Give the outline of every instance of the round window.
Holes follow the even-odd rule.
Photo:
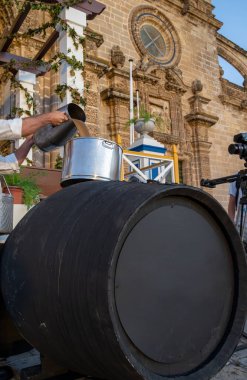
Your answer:
[[[151,25],[145,25],[141,27],[141,29],[140,33],[141,39],[145,48],[149,53],[155,57],[159,57],[160,58],[164,56],[166,52],[166,45],[163,37],[159,30],[154,27]]]
[[[180,59],[181,53],[181,46],[179,38],[174,27],[164,14],[157,10],[156,8],[147,6],[139,6],[132,11],[130,22],[133,41],[137,49],[143,57],[146,55],[149,61],[166,67],[171,67],[176,65]]]

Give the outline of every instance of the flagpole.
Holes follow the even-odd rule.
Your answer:
[[[129,59],[130,68],[129,66],[130,72],[130,119],[131,121],[134,117],[134,107],[133,90],[133,59]],[[130,145],[132,145],[134,141],[134,123],[131,123],[130,126]]]
[[[136,92],[137,106],[137,117],[139,120],[140,115],[140,111],[139,100],[139,91],[137,88]]]

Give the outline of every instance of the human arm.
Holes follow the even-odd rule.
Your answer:
[[[231,182],[229,185],[228,194],[229,192],[228,210],[228,214],[232,221],[234,222],[235,218],[235,215],[238,203],[237,198],[239,198],[239,193],[237,185],[237,184],[236,180],[235,182]]]
[[[228,214],[232,221],[234,222],[235,215],[236,209],[236,197],[232,195],[229,196],[228,209]]]
[[[43,127],[48,124],[51,124],[55,126],[60,124],[65,121],[69,119],[65,112],[58,111],[54,111],[36,116],[29,117],[21,119],[22,118],[18,118],[7,120],[0,120],[0,140],[15,139],[19,139],[19,138],[34,134],[38,129]]]
[[[31,134],[34,134],[38,129],[43,127],[48,124],[51,124],[55,126],[60,124],[68,120],[68,116],[64,112],[58,111],[53,111],[55,112],[51,112],[31,117],[25,118],[22,119],[22,131],[21,133],[23,137],[25,137]]]
[[[33,137],[28,137],[25,141],[16,151],[14,154],[11,154],[5,157],[0,156],[0,173],[5,174],[9,174],[19,170],[19,166],[26,158],[30,150],[34,144]]]

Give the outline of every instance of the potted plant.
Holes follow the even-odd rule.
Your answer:
[[[142,135],[148,134],[149,133],[153,131],[155,127],[161,128],[160,127],[162,124],[163,120],[161,116],[155,113],[152,113],[147,110],[144,106],[141,106],[140,109],[139,113],[139,117],[134,117],[133,119],[129,120],[128,125],[134,124],[134,128],[136,132],[141,134]]]
[[[41,192],[40,188],[37,185],[34,177],[28,176],[30,177],[25,177],[23,176],[19,173],[15,173],[11,174],[8,174],[4,176],[10,191],[14,198],[14,202],[15,204],[22,203],[26,205],[28,209],[32,206],[38,202],[39,198],[40,197],[38,197]]]

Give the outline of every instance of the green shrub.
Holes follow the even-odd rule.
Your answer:
[[[38,203],[39,199],[39,195],[41,192],[41,190],[36,183],[34,176],[25,177],[20,175],[19,173],[14,173],[12,174],[8,174],[4,176],[7,184],[9,186],[17,186],[23,189],[24,194],[23,197],[23,201],[25,205],[29,208],[35,204]]]

